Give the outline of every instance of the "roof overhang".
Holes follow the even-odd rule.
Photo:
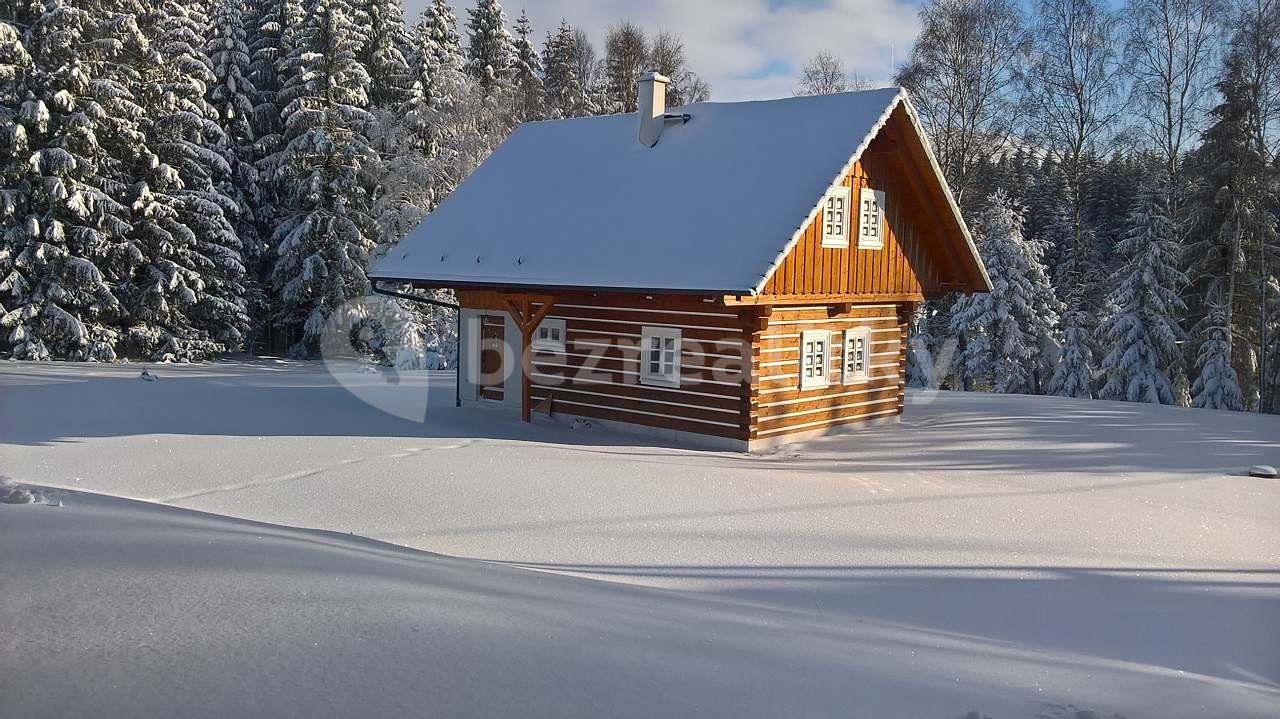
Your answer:
[[[445,277],[431,278],[404,278],[369,274],[369,280],[376,282],[401,283],[424,287],[468,289],[487,289],[518,292],[527,292],[535,290],[549,290],[563,292],[696,295],[703,296],[719,296],[751,294],[750,288],[712,289],[630,286],[612,286],[534,283],[521,283],[506,281],[463,280]]]

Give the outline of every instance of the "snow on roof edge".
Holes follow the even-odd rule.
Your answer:
[[[751,288],[747,287],[725,288],[692,288],[681,286],[638,286],[618,284],[600,284],[578,285],[549,281],[539,281],[535,277],[530,281],[514,282],[509,279],[496,278],[488,279],[472,276],[401,277],[377,274],[371,271],[368,275],[369,279],[376,282],[437,283],[442,287],[527,288],[531,287],[553,289],[565,291],[648,292],[699,295],[741,295],[750,294]]]

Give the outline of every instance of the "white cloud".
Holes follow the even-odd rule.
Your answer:
[[[600,49],[607,26],[625,18],[649,30],[668,29],[683,37],[692,68],[709,80],[716,100],[760,99],[790,95],[805,59],[823,48],[841,57],[849,68],[877,83],[886,82],[891,74],[891,53],[900,63],[916,35],[918,0],[651,0],[631,3],[624,0],[514,0],[504,4],[511,21],[525,8],[533,22],[540,46],[542,37],[563,18],[588,32]],[[412,23],[427,0],[406,0],[406,15]],[[465,25],[467,9],[475,4],[470,0],[454,0],[460,23]]]

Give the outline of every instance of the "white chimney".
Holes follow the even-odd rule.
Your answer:
[[[656,145],[663,131],[666,108],[665,101],[666,85],[670,82],[666,76],[650,71],[641,76],[638,83],[639,142],[646,147],[652,147]]]

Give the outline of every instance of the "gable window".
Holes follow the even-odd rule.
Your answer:
[[[538,325],[531,343],[533,349],[547,351],[564,352],[565,348],[566,324],[564,319],[545,319]]]
[[[883,249],[883,211],[885,204],[885,192],[864,187],[860,192],[859,211],[859,230],[858,249]]]
[[[678,387],[680,382],[681,331],[675,328],[646,326],[642,328],[640,380],[642,384],[649,384]]]
[[[847,384],[867,381],[869,377],[870,345],[870,333],[867,327],[848,330],[844,333],[844,343],[842,357],[842,383]]]
[[[823,331],[803,331],[801,335],[801,361],[800,388],[805,389],[829,386],[830,347],[831,332]]]
[[[825,247],[848,248],[849,239],[850,188],[842,186],[832,186],[822,200],[822,237],[821,244]]]

